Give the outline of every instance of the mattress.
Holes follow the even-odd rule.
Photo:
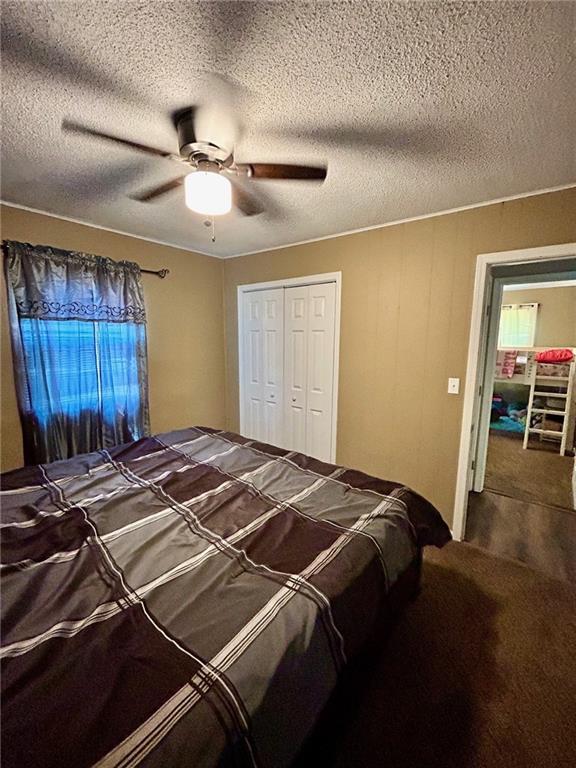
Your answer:
[[[330,696],[346,663],[362,649],[390,592],[419,557],[423,545],[443,545],[451,534],[432,504],[404,486],[243,438],[235,434],[196,427],[147,438],[122,446],[47,465],[24,468],[2,475],[2,669],[4,766],[175,766],[255,766],[281,768],[291,763]]]

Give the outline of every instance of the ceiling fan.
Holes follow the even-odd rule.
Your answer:
[[[70,120],[63,120],[62,130],[118,144],[139,152],[175,161],[185,166],[185,173],[163,184],[131,196],[135,200],[146,203],[153,201],[170,192],[184,186],[186,205],[195,212],[211,217],[229,212],[233,204],[243,215],[252,216],[263,212],[264,206],[260,198],[246,189],[245,180],[274,180],[323,181],[327,174],[327,166],[313,166],[267,163],[239,163],[235,161],[233,147],[220,146],[209,140],[197,130],[197,108],[192,107],[179,111],[173,116],[178,139],[179,155],[96,130]]]

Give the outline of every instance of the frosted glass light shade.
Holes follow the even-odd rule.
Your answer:
[[[230,181],[224,176],[215,172],[197,171],[187,175],[184,180],[185,192],[185,204],[192,210],[200,214],[211,216],[226,214],[231,210],[232,198],[232,189]]]

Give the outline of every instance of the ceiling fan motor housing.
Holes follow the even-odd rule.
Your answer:
[[[222,165],[231,156],[231,151],[220,147],[208,141],[200,140],[196,137],[194,123],[194,110],[189,110],[178,119],[177,128],[180,156],[196,165],[200,162],[206,161]]]

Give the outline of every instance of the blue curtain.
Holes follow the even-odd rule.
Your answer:
[[[9,241],[4,241],[5,262],[16,386],[23,431],[24,455],[26,464],[43,463],[135,440],[149,433],[145,308],[139,266],[128,262],[116,262],[102,257]]]

